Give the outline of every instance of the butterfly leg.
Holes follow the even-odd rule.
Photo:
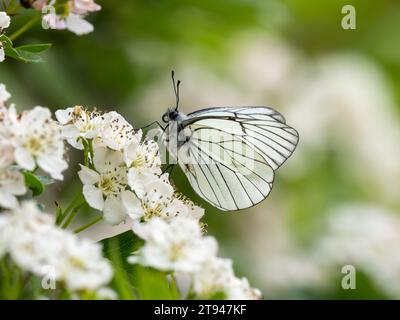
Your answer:
[[[135,132],[136,131],[140,129],[145,129],[154,125],[155,124],[157,124],[164,132],[165,128],[157,121],[154,121],[149,124],[143,127],[138,128],[134,128]]]
[[[175,164],[171,164],[169,165],[162,171],[161,175],[167,172],[170,174],[168,175],[171,175],[173,170],[175,166]]]

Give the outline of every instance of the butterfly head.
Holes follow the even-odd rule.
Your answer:
[[[185,115],[177,110],[176,109],[175,107],[170,107],[172,108],[168,108],[168,110],[164,113],[162,117],[162,121],[165,123],[167,123],[171,121],[181,121],[185,119]]]

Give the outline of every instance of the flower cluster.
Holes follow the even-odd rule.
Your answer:
[[[17,204],[16,196],[23,195],[26,191],[24,180],[21,170],[33,171],[38,167],[55,179],[62,180],[63,178],[62,172],[67,168],[67,164],[64,158],[64,145],[60,130],[56,122],[52,120],[50,111],[46,108],[40,107],[39,106],[19,114],[17,113],[14,105],[6,106],[6,101],[11,97],[3,84],[0,84],[0,148],[2,156],[0,160],[0,207],[9,208],[14,208]]]
[[[400,245],[400,218],[397,214],[381,207],[363,204],[349,204],[338,207],[330,212],[327,221],[328,228],[324,235],[318,239],[315,254],[319,257],[320,265],[329,273],[329,269],[349,264],[354,266],[357,271],[361,271],[371,279],[374,285],[389,297],[397,300],[400,296],[400,286],[398,281],[392,281],[397,278],[400,272],[400,260],[396,253]]]
[[[230,299],[251,299],[260,297],[259,291],[251,288],[246,279],[239,279],[235,277],[230,260],[217,257],[218,245],[213,237],[203,235],[202,225],[199,221],[204,214],[204,210],[182,195],[176,192],[166,173],[162,174],[158,143],[153,140],[143,138],[141,130],[136,131],[122,116],[115,112],[105,112],[89,111],[80,106],[76,106],[62,110],[57,110],[56,116],[61,126],[63,136],[73,147],[84,150],[86,160],[78,173],[83,186],[83,195],[90,206],[103,212],[103,218],[107,223],[118,224],[128,219],[133,220],[133,232],[146,241],[138,255],[133,255],[129,258],[130,262],[162,270],[188,275],[193,286],[193,294],[199,297],[208,297],[220,292]]]
[[[110,282],[113,272],[110,264],[102,255],[102,247],[86,239],[79,239],[72,233],[55,226],[54,216],[41,212],[35,202],[31,201],[23,203],[12,211],[1,213],[0,218],[0,258],[5,255],[9,255],[20,268],[37,276],[44,276],[48,272],[50,277],[54,277],[54,281],[62,282],[70,291],[75,292],[86,290],[96,291],[101,289]]]
[[[15,177],[20,176],[19,169],[23,169],[29,171],[33,171],[39,168],[50,175],[53,179],[62,180],[63,178],[62,172],[67,168],[67,163],[64,158],[64,144],[60,129],[56,121],[53,120],[49,109],[38,106],[18,114],[13,103],[8,107],[4,104],[10,96],[3,85],[0,85],[0,112],[0,144],[3,156],[1,163],[1,171],[14,172]],[[21,180],[21,178],[17,178],[9,180],[10,174],[4,174],[1,183],[2,185]],[[21,186],[15,189],[10,185],[7,189],[15,194],[20,195],[22,191]],[[5,207],[10,207],[10,205],[2,205]]]
[[[0,11],[0,35],[2,31],[10,26],[10,17],[5,13],[7,12]],[[3,46],[0,40],[0,62],[3,62],[5,58],[5,54]],[[1,94],[0,96],[0,101],[1,99]],[[1,88],[0,90],[1,92]],[[0,104],[1,106],[1,102]]]
[[[43,23],[51,29],[68,30],[78,35],[83,35],[92,32],[94,29],[93,25],[84,19],[87,14],[101,10],[101,6],[97,4],[92,0],[71,0],[60,4],[55,0],[37,0],[32,4],[33,8],[40,10],[43,14],[43,18],[42,16]]]
[[[200,219],[204,211],[182,196],[177,194],[169,181],[167,174],[162,175],[158,144],[152,140],[143,139],[141,130],[136,131],[119,113],[113,112],[102,113],[89,111],[80,106],[77,106],[63,110],[58,110],[55,115],[62,126],[62,135],[74,148],[87,150],[88,160],[86,164],[82,165],[78,174],[83,184],[83,194],[88,204],[93,208],[103,211],[105,221],[117,225],[129,217],[135,220],[147,221],[154,217],[160,217],[168,220],[176,216],[192,216]]]
[[[201,298],[210,298],[219,293],[223,294],[228,299],[259,299],[261,296],[260,290],[251,288],[246,278],[237,278],[234,274],[231,260],[218,257],[217,254],[218,248],[217,241],[212,236],[204,236],[201,228],[197,220],[192,218],[179,216],[169,222],[159,218],[154,218],[145,224],[133,223],[133,231],[146,241],[138,254],[130,256],[129,260],[132,263],[136,263],[162,270],[175,272],[177,277],[184,275],[189,279],[189,285],[193,291],[188,293]]]

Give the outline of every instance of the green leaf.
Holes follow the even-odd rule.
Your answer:
[[[17,47],[16,49],[21,50],[28,52],[35,53],[39,53],[43,52],[48,49],[53,45],[49,43],[44,43],[46,44],[39,44],[25,45]]]
[[[131,231],[128,231],[113,237],[102,240],[104,255],[111,260],[114,268],[114,278],[112,282],[112,287],[118,292],[120,299],[129,300],[136,298],[135,293],[136,281],[134,271],[135,266],[127,262],[127,258],[142,245],[142,241]]]
[[[33,196],[37,196],[43,193],[44,189],[44,186],[39,177],[30,172],[24,171],[23,174],[25,179],[25,183],[28,188],[32,191]]]
[[[137,280],[137,289],[140,299],[147,300],[176,300],[180,299],[180,296],[173,279],[168,279],[167,273],[151,268],[137,266],[136,272]]]
[[[0,40],[4,49],[5,55],[7,56],[23,62],[31,62],[36,63],[44,61],[40,54],[41,53],[49,48],[52,44],[40,44],[26,45],[15,47],[12,42],[7,36],[3,34],[4,35],[0,35]]]

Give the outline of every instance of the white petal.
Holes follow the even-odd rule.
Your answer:
[[[70,124],[72,125],[67,125],[63,126],[61,130],[63,137],[68,138],[75,138],[75,140],[78,136],[79,138],[80,132],[76,127],[77,126]]]
[[[42,155],[38,157],[37,161],[40,168],[50,174],[52,178],[59,180],[63,180],[63,175],[60,173],[63,171],[68,167],[67,163],[64,159],[54,156],[44,155]]]
[[[104,204],[104,220],[109,223],[114,225],[120,223],[126,219],[127,213],[124,207],[120,198],[118,197],[112,196],[108,196]]]
[[[25,194],[27,190],[25,184],[24,178],[22,174],[18,172],[13,172],[14,178],[15,180],[10,183],[7,184],[7,191],[12,194],[17,195],[21,195]]]
[[[83,150],[84,148],[81,140],[80,139],[78,140],[75,138],[71,138],[73,139],[67,139],[67,142],[73,147],[79,150]]]
[[[136,169],[135,168],[131,168],[128,172],[128,184],[140,199],[143,199],[145,192],[148,191],[146,187],[147,186],[151,183],[159,180],[158,176],[154,175],[152,172],[148,171],[144,171],[140,172]]]
[[[14,153],[17,164],[23,168],[30,171],[34,170],[35,166],[35,162],[34,158],[26,149],[22,148],[16,148],[15,153]]]
[[[106,166],[106,163],[111,163],[113,167],[117,167],[123,163],[123,156],[122,152],[111,150],[105,147],[101,147],[99,148],[95,148],[94,151],[94,163],[95,167],[98,172],[102,172],[105,170],[111,168],[108,166]]]
[[[0,207],[11,209],[17,207],[18,203],[18,202],[15,196],[10,193],[2,188],[0,190]]]
[[[132,164],[133,159],[135,159],[139,145],[134,141],[132,142],[130,142],[124,149],[124,158],[125,162],[128,167]]]
[[[106,167],[105,168],[105,163],[107,160],[108,152],[109,152],[107,148],[103,147],[98,147],[100,148],[96,148],[93,150],[94,156],[94,160],[93,158],[95,169],[99,172],[103,172]]]
[[[95,185],[84,185],[83,188],[83,194],[87,202],[91,207],[99,210],[102,211],[104,207],[104,201],[102,191],[94,186]]]
[[[0,49],[0,62],[3,62],[5,59],[5,55],[4,50],[1,46]]]
[[[42,127],[45,122],[51,120],[51,113],[49,109],[44,107],[38,106],[34,107],[34,108],[23,113],[21,119],[21,125],[29,126],[31,130],[32,128],[30,127],[34,126],[40,128],[38,129],[43,129]]]
[[[5,85],[0,83],[0,105],[1,105],[8,100],[11,96],[11,95],[7,90]]]
[[[95,171],[88,168],[87,167],[80,164],[81,169],[78,173],[80,179],[83,184],[94,184],[100,181],[100,175]]]
[[[82,18],[78,15],[74,14],[69,14],[67,18],[66,19],[66,26],[68,30],[78,35],[83,35],[92,32],[94,29],[93,25],[88,22]]]
[[[144,213],[141,204],[141,202],[132,191],[123,191],[121,195],[122,202],[127,213],[132,219],[139,219]]]
[[[74,108],[72,107],[65,109],[60,109],[55,112],[56,119],[62,124],[64,124],[68,123],[71,119],[71,115],[74,110]]]
[[[0,12],[0,29],[4,29],[9,27],[10,25],[10,18],[7,14],[6,12]]]

